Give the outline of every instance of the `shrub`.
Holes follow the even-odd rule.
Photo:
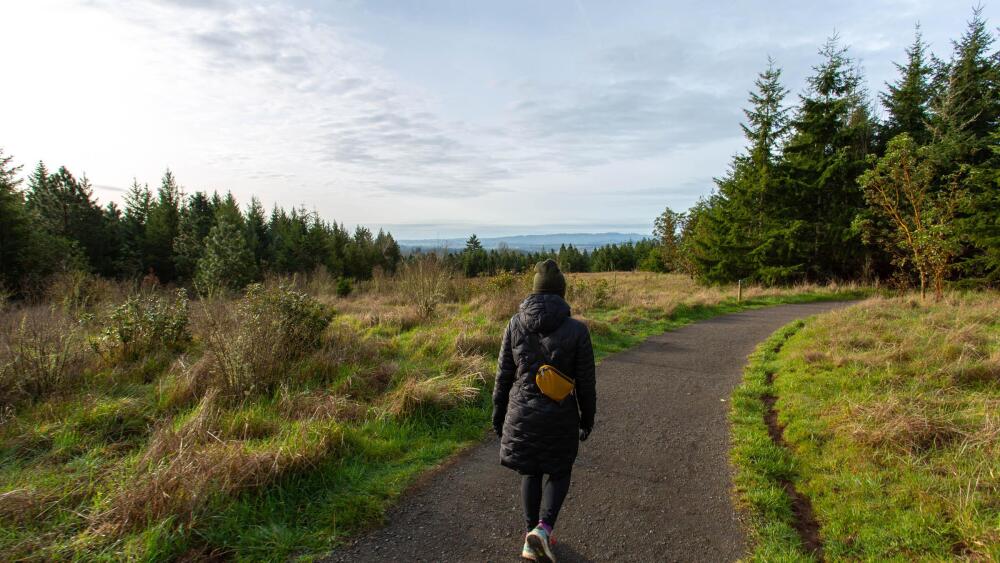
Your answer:
[[[599,278],[591,282],[583,280],[568,284],[567,291],[567,300],[574,305],[575,310],[582,311],[586,310],[607,308],[612,305],[613,287],[607,279]]]
[[[342,277],[338,279],[336,286],[336,294],[340,297],[347,297],[352,291],[352,286],[351,281],[347,278]]]
[[[44,297],[48,302],[57,303],[68,312],[77,312],[89,309],[101,302],[109,300],[119,295],[119,287],[113,282],[81,270],[71,270],[66,272],[58,273],[49,278]]]
[[[495,293],[503,292],[515,286],[518,282],[520,278],[514,273],[506,271],[502,271],[487,280],[486,286],[488,291]]]
[[[213,385],[222,389],[228,396],[242,398],[271,391],[286,378],[289,365],[320,346],[322,333],[332,318],[318,302],[307,295],[284,287],[266,288],[258,283],[249,287],[245,296],[238,304],[234,314],[217,314],[209,320],[209,329],[206,339]]]
[[[400,271],[399,278],[401,292],[407,302],[417,305],[424,316],[431,316],[439,303],[443,300],[446,283],[448,279],[448,270],[434,254],[407,263]]]
[[[82,377],[87,362],[85,345],[82,339],[79,325],[63,312],[53,308],[35,308],[26,311],[18,317],[11,315],[0,339],[0,407],[10,406],[25,400],[38,400],[61,389],[74,387]]]
[[[108,320],[109,324],[98,339],[93,341],[94,350],[107,362],[113,365],[119,362],[131,362],[142,358],[149,354],[163,350],[175,351],[181,349],[190,339],[190,333],[188,329],[188,301],[184,290],[177,290],[173,299],[154,293],[133,294],[120,306],[114,309]]]

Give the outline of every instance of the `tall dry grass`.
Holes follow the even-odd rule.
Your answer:
[[[77,389],[90,362],[83,333],[78,322],[60,308],[45,306],[33,306],[14,309],[0,315],[0,408],[8,408],[25,401],[37,401],[57,392],[68,393]]]
[[[205,395],[192,415],[177,428],[169,424],[162,426],[152,437],[148,447],[125,478],[125,482],[90,519],[91,530],[98,534],[114,534],[142,528],[170,516],[176,524],[189,523],[207,510],[213,503],[240,490],[261,487],[283,475],[309,467],[333,453],[342,443],[342,433],[336,423],[305,425],[291,424],[284,427],[278,440],[256,446],[245,440],[225,440],[222,422],[222,411],[215,391]]]

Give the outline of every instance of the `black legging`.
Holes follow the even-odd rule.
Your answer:
[[[572,475],[568,472],[560,475],[550,475],[544,486],[544,499],[545,511],[539,519],[540,508],[543,496],[543,475],[522,475],[522,498],[527,529],[530,532],[541,520],[551,527],[554,527],[562,504],[567,495]]]

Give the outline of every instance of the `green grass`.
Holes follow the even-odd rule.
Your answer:
[[[745,369],[743,382],[733,393],[731,405],[732,443],[731,460],[735,468],[734,481],[740,507],[744,512],[753,544],[750,560],[767,561],[779,561],[812,560],[805,551],[795,527],[791,501],[782,485],[783,481],[796,482],[797,470],[795,460],[787,450],[772,441],[765,423],[766,408],[762,396],[774,392],[767,381],[768,374],[777,371],[776,360],[780,349],[790,337],[804,326],[804,321],[797,320],[777,331],[757,348]]]
[[[1000,560],[1000,309],[996,293],[956,295],[941,303],[923,304],[910,299],[877,299],[783,328],[757,350],[733,399],[733,460],[738,501],[745,510],[753,542],[752,560],[809,560],[792,525],[789,501],[778,483],[787,478],[812,502],[827,560]],[[767,372],[774,373],[772,392],[790,451],[774,445],[767,434],[761,401]]]
[[[182,430],[197,414],[197,404],[167,400],[164,393],[175,374],[174,357],[161,356],[89,374],[90,385],[72,394],[55,396],[18,411],[16,418],[0,427],[0,494],[17,493],[0,499],[0,553],[5,559],[160,560],[222,556],[243,560],[283,560],[318,556],[354,535],[381,522],[386,510],[418,476],[483,438],[489,425],[491,379],[504,319],[464,303],[412,327],[382,322],[366,326],[355,313],[340,314],[324,335],[324,349],[289,367],[290,377],[297,382],[290,393],[348,395],[356,402],[356,415],[334,417],[339,442],[331,453],[312,463],[291,466],[259,485],[209,497],[192,515],[168,516],[122,532],[107,532],[93,526],[94,519],[144,474],[139,462],[162,432]],[[743,300],[724,299],[713,305],[678,305],[669,314],[655,307],[622,306],[586,309],[598,359],[638,344],[646,337],[718,315],[784,303],[860,297],[859,292],[800,292]],[[214,422],[212,439],[239,444],[250,453],[297,449],[308,455],[311,443],[300,441],[295,431],[327,432],[329,420],[296,417],[282,406],[280,392],[223,408]],[[387,406],[402,382],[441,375],[452,377],[467,370],[482,376],[472,400],[431,401],[397,416],[387,414]],[[193,365],[205,348],[197,333],[186,351],[185,365]],[[468,355],[455,355],[459,339],[467,338]]]

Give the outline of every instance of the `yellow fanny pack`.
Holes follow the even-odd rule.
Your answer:
[[[535,377],[535,381],[538,387],[544,395],[557,402],[561,402],[574,391],[575,385],[575,380],[562,373],[552,365],[544,364],[539,369]]]

